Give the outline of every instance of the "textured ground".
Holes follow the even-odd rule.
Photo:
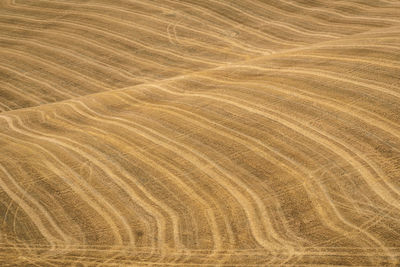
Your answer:
[[[400,1],[391,0],[101,0],[0,0],[0,266],[7,266],[171,266],[260,266],[293,265],[398,266],[400,262]]]

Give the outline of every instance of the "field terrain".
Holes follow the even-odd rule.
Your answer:
[[[400,266],[400,1],[392,0],[86,0],[0,0],[0,266],[7,266]]]

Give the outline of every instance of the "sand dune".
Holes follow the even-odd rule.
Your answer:
[[[135,0],[62,0],[2,0],[0,6],[0,262],[4,266],[262,266],[288,265],[398,266],[400,259],[400,1],[348,1],[178,0],[153,1]]]

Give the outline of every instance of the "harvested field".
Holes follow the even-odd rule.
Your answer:
[[[400,266],[400,1],[396,0],[239,0],[0,0],[0,266],[190,266]]]

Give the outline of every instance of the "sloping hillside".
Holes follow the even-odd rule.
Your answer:
[[[259,266],[292,265],[397,266],[400,262],[400,1],[246,0],[166,0],[160,1],[130,0],[0,0],[0,264],[6,266]]]

